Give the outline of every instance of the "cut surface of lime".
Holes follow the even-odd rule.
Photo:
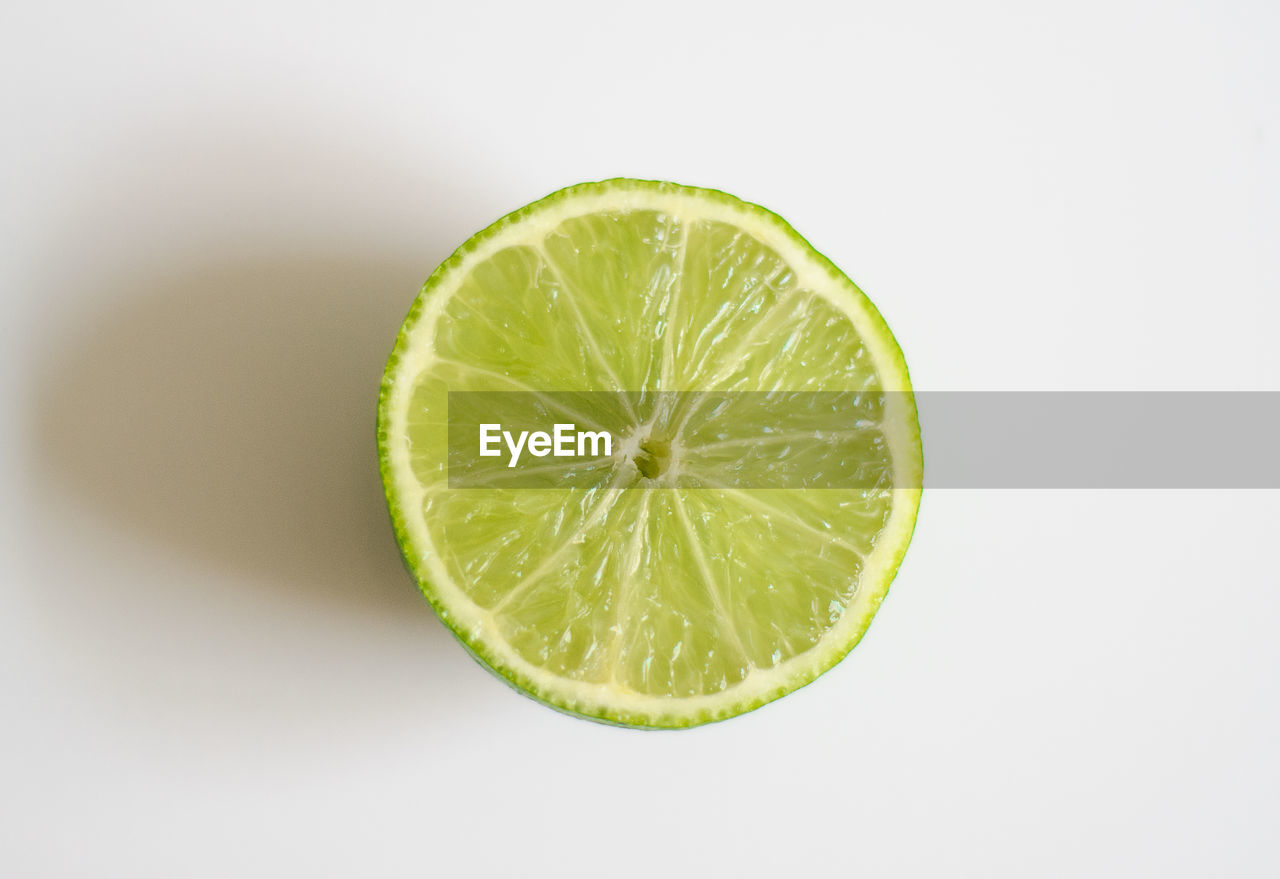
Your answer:
[[[889,587],[910,541],[920,497],[920,435],[905,362],[883,319],[860,290],[778,216],[722,192],[657,182],[618,179],[569,187],[508,215],[470,239],[429,277],[403,326],[385,372],[377,411],[380,466],[394,529],[409,568],[438,615],[479,661],[526,694],[559,709],[596,720],[638,727],[686,727],[742,714],[804,685],[839,661],[861,638]],[[568,423],[616,426],[614,448],[591,462],[539,460],[548,487],[456,486],[449,470],[449,400],[461,391],[529,394]],[[862,394],[869,402],[851,454],[887,476],[868,486],[810,488],[744,486],[727,477],[752,455],[799,461],[821,434],[762,433],[750,407],[789,392]],[[557,486],[558,469],[573,473],[572,487]]]

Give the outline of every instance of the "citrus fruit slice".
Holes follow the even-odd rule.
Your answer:
[[[442,620],[480,662],[521,691],[557,709],[604,722],[655,728],[687,727],[748,712],[809,682],[843,658],[865,632],[904,556],[916,519],[922,462],[918,424],[905,361],[885,322],[860,290],[777,215],[718,191],[618,178],[566,188],[504,217],[466,242],[429,277],[400,331],[381,386],[377,423],[380,467],[395,532],[410,571]],[[611,452],[586,462],[540,458],[541,487],[504,486],[497,479],[462,488],[450,478],[449,400],[466,391],[524,395],[578,426],[609,423],[618,434]],[[796,488],[785,482],[760,487],[730,479],[751,456],[786,462],[823,446],[822,431],[773,432],[753,413],[762,399],[793,392],[849,394],[867,406],[841,456],[881,474],[867,484]]]

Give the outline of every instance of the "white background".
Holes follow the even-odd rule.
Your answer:
[[[421,279],[464,238],[499,215],[563,185],[620,174],[719,187],[778,210],[867,290],[897,332],[919,389],[1279,389],[1280,7],[1272,1],[744,4],[225,2],[215,4],[12,0],[0,14],[0,243],[3,422],[0,635],[0,874],[17,877],[438,876],[1277,876],[1280,811],[1280,585],[1275,554],[1280,492],[935,491],[926,495],[916,537],[890,597],[861,647],[819,682],[747,717],[681,734],[635,733],[564,717],[519,697],[473,664],[415,593],[389,535],[374,463],[372,412],[383,360]]]

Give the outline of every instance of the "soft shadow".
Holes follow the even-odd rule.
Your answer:
[[[374,420],[380,375],[399,326],[426,274],[491,214],[486,192],[442,156],[421,155],[421,167],[382,170],[370,158],[383,134],[349,117],[316,120],[232,106],[222,117],[192,109],[162,118],[135,142],[106,147],[87,173],[111,169],[82,205],[70,207],[37,274],[46,303],[29,413],[36,595],[49,621],[54,661],[86,695],[118,708],[121,719],[163,729],[176,721],[186,732],[231,726],[248,742],[264,716],[295,729],[409,710],[417,723],[471,700],[482,672],[443,629],[403,568],[392,536],[377,470]],[[356,132],[360,143],[338,143],[341,132]]]
[[[196,555],[219,570],[247,575],[234,580],[273,589],[287,599],[345,614],[399,617],[425,610],[400,564],[381,494],[374,447],[374,414],[380,371],[414,291],[421,264],[390,265],[356,257],[328,256],[242,264],[196,265],[122,279],[102,290],[104,300],[122,304],[94,318],[86,333],[71,336],[37,397],[41,408],[35,447],[45,468],[115,524],[134,530],[137,537]]]

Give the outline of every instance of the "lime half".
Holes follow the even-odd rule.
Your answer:
[[[858,642],[885,595],[909,543],[919,503],[922,460],[918,425],[905,361],[885,322],[863,293],[776,214],[720,192],[649,181],[618,179],[569,187],[510,214],[470,239],[431,275],[405,321],[387,366],[379,398],[378,437],[381,471],[394,528],[409,569],[442,620],[480,662],[521,691],[555,708],[596,720],[638,727],[686,727],[746,713],[807,683],[839,661]],[[449,471],[449,399],[458,391],[529,394],[577,425],[621,424],[612,450],[589,463],[541,458],[546,487],[457,487]],[[735,393],[754,400],[763,392],[849,392],[878,402],[858,424],[858,452],[889,477],[858,487],[751,487],[726,478],[747,457],[765,455],[790,460],[824,441],[820,433],[761,432],[756,418],[733,418]],[[571,488],[556,485],[556,468],[576,469]]]

